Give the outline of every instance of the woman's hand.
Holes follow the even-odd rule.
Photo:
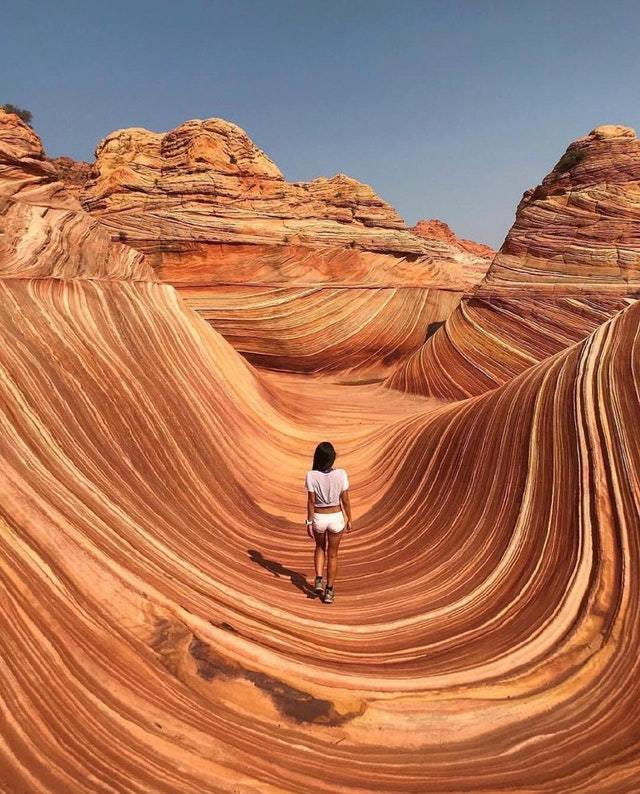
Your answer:
[[[348,532],[351,531],[353,527],[352,522],[349,518],[346,523],[346,530],[344,531]]]
[[[309,538],[313,540],[314,536],[312,524],[306,524],[306,528]]]

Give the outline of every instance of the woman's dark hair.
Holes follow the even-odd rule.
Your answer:
[[[332,444],[327,441],[319,443],[315,450],[313,460],[313,470],[327,473],[332,467],[336,457],[336,452]]]

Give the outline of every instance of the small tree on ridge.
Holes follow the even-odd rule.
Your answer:
[[[0,106],[4,111],[8,113],[12,113],[16,115],[24,122],[29,126],[32,126],[32,114],[29,110],[18,107],[10,103],[5,103]]]

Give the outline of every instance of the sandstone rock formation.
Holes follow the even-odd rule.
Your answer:
[[[416,237],[407,229],[401,217],[368,186],[343,174],[301,183],[287,183],[276,165],[256,146],[242,129],[222,119],[192,120],[167,133],[155,133],[140,129],[119,130],[110,134],[97,146],[92,178],[87,184],[84,200],[85,208],[128,235],[132,242],[150,251],[161,249],[163,243],[289,243],[328,247],[336,245],[397,254],[426,255],[443,262],[456,261],[449,245]],[[146,220],[141,217],[141,210],[150,213]],[[118,213],[120,224],[114,223],[113,214]]]
[[[496,252],[489,246],[469,240],[458,238],[446,223],[437,219],[419,221],[411,230],[415,235],[428,240],[440,240],[463,252],[472,253],[473,257],[465,261],[462,265],[466,280],[471,288],[480,283],[486,274]]]
[[[15,115],[0,110],[0,277],[26,277],[147,279],[154,278],[153,272],[144,262],[141,253],[122,245],[112,243],[110,234],[84,211],[79,203],[58,179],[58,172],[46,158],[40,141],[36,134]]]
[[[271,368],[307,372],[355,371],[381,376],[424,342],[429,325],[447,318],[465,290],[478,281],[487,266],[484,258],[455,240],[412,234],[397,213],[368,186],[342,174],[305,183],[287,183],[277,167],[239,127],[219,119],[187,122],[166,134],[133,129],[115,131],[99,144],[92,173],[81,198],[86,209],[120,239],[146,254],[159,279],[178,287],[183,297],[254,363]]]
[[[640,295],[640,143],[632,129],[619,126],[602,126],[572,144],[540,186],[526,192],[518,208],[514,224],[483,281],[464,300],[442,328],[388,379],[390,387],[455,400],[480,393],[503,384],[526,368],[581,339]]]
[[[91,167],[89,163],[74,160],[66,156],[61,156],[56,158],[50,158],[49,161],[55,168],[59,179],[64,183],[68,191],[78,196],[85,186],[90,176],[91,171]]]
[[[427,240],[441,240],[458,248],[461,250],[476,254],[482,258],[493,259],[496,253],[490,246],[480,243],[465,239],[458,238],[448,224],[441,220],[437,219],[425,219],[417,222],[415,226],[411,228],[412,233]]]
[[[640,772],[639,543],[640,304],[633,304],[587,337],[486,394],[445,407],[374,384],[347,386],[256,371],[129,247],[115,242],[106,268],[100,230],[55,180],[35,140],[0,114],[0,191],[7,244],[0,260],[0,593],[0,681],[4,718],[0,731],[0,781],[10,792],[301,792],[479,792],[632,794]],[[307,596],[312,554],[301,524],[301,483],[313,445],[330,435],[351,475],[356,530],[343,540],[338,599],[329,610]],[[85,236],[73,238],[68,229],[85,228]]]

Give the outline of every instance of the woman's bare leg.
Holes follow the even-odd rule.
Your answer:
[[[327,587],[333,587],[336,575],[337,567],[337,558],[339,545],[343,532],[335,533],[331,533],[327,531],[328,539],[328,562]]]
[[[325,563],[325,548],[327,532],[320,533],[314,532],[316,544],[314,555],[315,572],[317,577],[323,576],[323,574]]]

